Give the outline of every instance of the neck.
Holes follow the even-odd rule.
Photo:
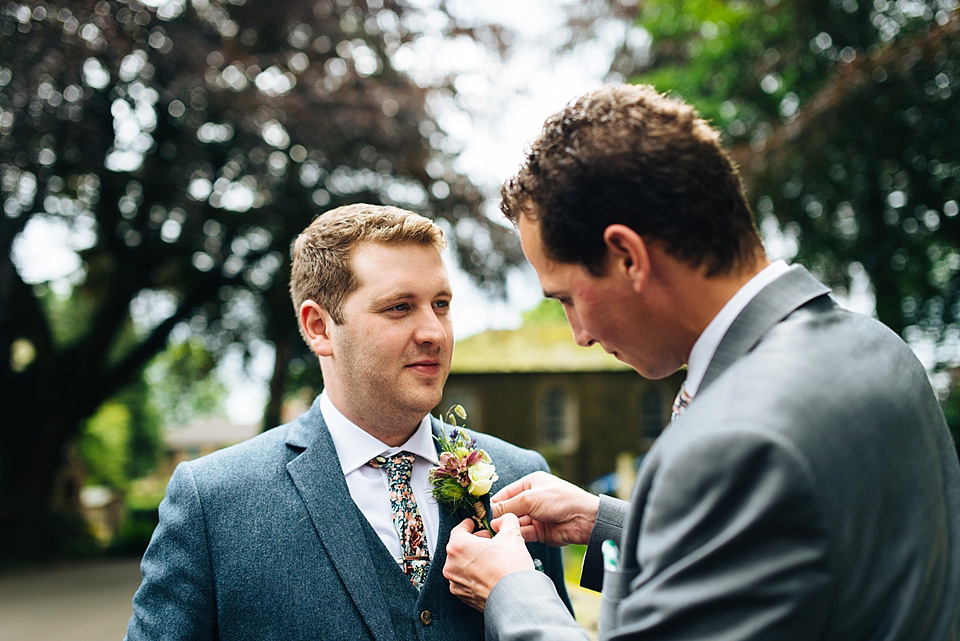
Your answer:
[[[325,391],[331,403],[342,415],[358,427],[390,447],[396,447],[408,441],[419,427],[426,412],[405,411],[392,408],[388,411],[372,407],[365,407],[355,402],[347,395],[341,395],[334,386],[328,386]]]
[[[419,417],[411,424],[409,420],[399,421],[395,419],[389,422],[385,417],[372,422],[357,417],[346,416],[353,422],[362,429],[390,447],[397,447],[408,441],[416,431],[423,417]]]
[[[703,266],[694,267],[670,257],[659,261],[657,293],[668,316],[675,325],[678,355],[686,363],[694,344],[709,324],[737,292],[752,278],[770,264],[765,254],[749,265],[740,267],[723,274],[707,275],[707,268]]]

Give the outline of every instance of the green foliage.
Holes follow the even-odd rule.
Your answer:
[[[120,555],[141,555],[147,546],[159,521],[158,511],[155,507],[151,509],[129,509],[119,531],[115,534],[109,546],[109,552]]]
[[[97,485],[104,485],[124,493],[129,489],[131,481],[152,471],[162,451],[161,426],[160,418],[150,399],[151,391],[142,380],[126,387],[121,393],[101,406],[95,415],[85,422],[78,440],[78,449],[87,472],[87,483]]]
[[[72,288],[61,288],[56,290],[47,283],[36,285],[35,291],[39,301],[45,312],[45,316],[49,319],[52,336],[55,343],[61,346],[71,345],[83,337],[88,330],[88,325],[94,311],[93,301],[79,295],[74,295]]]
[[[195,417],[221,413],[226,390],[215,374],[216,361],[200,340],[189,340],[159,353],[146,370],[143,378],[127,386],[117,395],[102,405],[94,416],[86,421],[78,441],[78,448],[88,474],[87,483],[105,485],[123,492],[128,491],[131,481],[152,472],[162,451],[162,426],[183,425]]]
[[[216,375],[217,360],[200,339],[192,339],[170,347],[159,354],[146,369],[145,378],[150,387],[150,400],[167,427],[183,425],[200,416],[223,414],[223,402],[228,390]]]
[[[127,471],[130,459],[129,450],[131,429],[131,414],[127,407],[120,403],[113,401],[104,404],[101,408],[86,424],[86,428],[80,437],[79,446],[80,453],[86,465],[88,474],[87,481],[92,484],[103,485],[119,489],[125,488],[128,483]]]
[[[960,455],[960,381],[955,381],[949,391],[949,394],[946,399],[941,402],[941,407],[943,410],[947,424],[954,439],[959,457]]]
[[[288,368],[285,388],[293,392],[290,397],[299,397],[309,399],[315,398],[323,389],[323,377],[317,362],[317,357],[311,353],[299,353],[288,361]]]
[[[784,2],[766,6],[760,3],[724,2],[717,0],[686,0],[682,2],[658,1],[645,3],[637,23],[654,38],[649,66],[640,71],[633,80],[652,84],[662,91],[672,91],[696,105],[701,114],[733,140],[745,138],[757,126],[777,112],[778,102],[788,91],[785,75],[799,85],[799,78],[816,71],[816,64],[793,65],[782,72],[776,67],[782,56],[781,49],[799,49],[802,35],[795,31],[796,15],[794,3]],[[767,77],[767,91],[760,86]]]
[[[790,22],[789,10],[768,15],[751,3],[696,0],[673,2],[663,0],[645,3],[639,17],[639,25],[650,33],[654,40],[653,59],[649,70],[639,75],[637,80],[654,85],[662,91],[671,91],[696,104],[703,116],[728,133],[742,131],[744,119],[755,120],[756,107],[746,108],[746,97],[756,95],[755,79],[742,71],[745,61],[761,59],[766,43],[782,38]]]

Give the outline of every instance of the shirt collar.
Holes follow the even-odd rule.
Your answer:
[[[343,472],[346,475],[367,464],[368,461],[377,456],[390,456],[401,451],[410,452],[435,465],[439,462],[433,439],[430,415],[425,415],[416,430],[406,442],[396,447],[389,446],[356,425],[343,415],[335,406],[324,390],[320,396],[320,409],[334,443]]]
[[[684,385],[687,392],[691,397],[695,396],[710,363],[723,337],[738,315],[765,286],[790,269],[782,259],[770,264],[753,277],[737,291],[712,320],[696,341],[690,353],[688,361],[688,372]]]

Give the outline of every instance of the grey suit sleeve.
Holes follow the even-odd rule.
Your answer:
[[[521,641],[549,640],[554,641],[578,641],[587,639],[587,635],[572,616],[572,610],[562,577],[547,576],[540,572],[526,571],[509,574],[498,582],[487,598],[485,615],[486,640]],[[600,558],[596,551],[605,539],[619,540],[622,525],[628,506],[626,502],[601,495],[598,514],[585,557],[581,585],[598,590],[602,582],[602,563],[596,563],[594,557]],[[550,549],[559,557],[559,547]]]
[[[487,641],[586,641],[588,637],[584,631],[576,622],[557,593],[553,582],[540,571],[521,571],[509,574],[499,581],[488,596],[484,617]]]
[[[597,518],[583,560],[580,583],[582,587],[597,591],[601,591],[603,576],[603,562],[601,552],[601,544],[607,540],[614,540],[619,546],[624,521],[628,510],[629,504],[625,501],[607,496],[601,494]]]
[[[216,638],[214,590],[200,499],[192,472],[187,464],[180,464],[168,484],[167,493],[159,508],[159,524],[145,553],[141,565],[143,580],[133,599],[133,614],[128,626],[126,639],[130,641],[163,640],[187,641],[212,640]]]

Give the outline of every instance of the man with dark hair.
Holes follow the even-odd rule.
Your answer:
[[[466,521],[451,533],[445,570],[454,594],[485,613],[488,639],[567,639],[584,637],[548,584],[532,568],[523,541],[588,544],[580,583],[602,591],[600,639],[717,640],[960,640],[960,469],[942,414],[923,368],[904,341],[875,320],[839,308],[826,288],[801,267],[767,260],[735,167],[721,147],[718,134],[688,106],[646,87],[620,86],[591,91],[548,120],[519,173],[502,188],[504,212],[518,227],[524,252],[537,273],[546,296],[560,300],[579,345],[599,344],[648,378],[662,378],[687,365],[687,377],[674,406],[674,418],[646,456],[629,502],[593,495],[548,474],[534,473],[493,496],[496,536],[475,535]]]
[[[483,617],[452,596],[442,572],[447,534],[471,511],[438,504],[431,492],[430,469],[442,459],[437,446],[452,430],[428,413],[439,403],[450,366],[453,347],[450,282],[440,253],[445,243],[440,229],[427,218],[395,207],[360,204],[337,208],[316,218],[294,242],[290,292],[302,336],[319,361],[325,388],[306,414],[251,440],[176,467],[159,511],[160,521],[142,562],[143,583],[134,597],[128,640],[385,640],[416,639],[447,641],[484,638]],[[548,467],[541,455],[477,433],[475,443],[493,462],[476,471],[479,494]],[[534,542],[530,549],[566,603],[560,550]]]

